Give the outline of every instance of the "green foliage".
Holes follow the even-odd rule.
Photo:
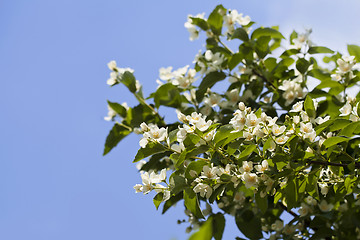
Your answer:
[[[287,41],[290,45],[284,44],[284,37],[277,27],[258,27],[247,17],[218,5],[207,18],[200,15],[189,17],[186,25],[193,41],[202,31],[206,31],[206,49],[196,56],[194,66],[174,70],[162,69],[160,79],[166,81],[145,99],[141,87],[130,69],[120,69],[111,61],[112,79],[107,83],[112,86],[121,84],[132,93],[139,103],[132,107],[108,100],[109,114],[105,119],[116,121],[105,142],[104,155],[110,151],[126,136],[132,132],[142,135],[140,147],[133,161],[138,162],[143,183],[135,185],[136,192],[148,193],[155,190],[153,201],[157,210],[163,202],[163,213],[180,202],[184,204],[190,220],[187,230],[191,230],[196,226],[200,227],[189,239],[222,239],[225,226],[225,215],[232,215],[241,234],[249,239],[260,239],[271,235],[273,239],[292,239],[297,236],[303,239],[358,239],[360,226],[360,182],[359,178],[360,160],[360,93],[353,97],[349,95],[359,83],[360,74],[355,65],[360,59],[360,46],[348,45],[349,58],[326,47],[313,45],[309,38],[310,30],[303,33],[292,32]],[[169,112],[163,118],[158,111],[165,109],[160,106],[177,109],[178,120],[172,122],[167,119]],[[314,88],[308,88],[313,78],[320,81]],[[216,204],[222,211],[214,214],[212,204]],[[217,90],[219,83],[229,86],[222,91]],[[238,46],[232,50],[226,45],[232,42]],[[286,211],[291,217],[285,220],[282,213]]]

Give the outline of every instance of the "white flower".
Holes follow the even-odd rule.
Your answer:
[[[322,200],[319,205],[319,209],[323,212],[328,212],[332,210],[334,206],[333,204],[328,204],[326,200]]]
[[[213,140],[214,137],[216,132],[216,129],[214,129],[212,130],[205,135],[203,136],[204,140],[208,142],[212,140]]]
[[[213,107],[217,106],[220,102],[222,98],[221,96],[215,93],[212,93],[208,96],[210,97],[204,97],[204,100],[203,101],[205,105],[207,105],[211,107]]]
[[[256,174],[254,173],[245,172],[242,176],[243,180],[245,183],[245,187],[248,188],[255,187],[256,189],[258,185],[258,178]]]
[[[228,97],[229,101],[229,105],[233,106],[235,104],[239,101],[240,98],[239,93],[239,89],[235,88],[236,89],[232,89],[230,92],[226,92],[225,95]]]
[[[253,167],[253,162],[251,161],[243,161],[242,165],[243,166],[239,169],[241,173],[248,172],[252,171]]]
[[[324,196],[326,196],[329,190],[329,185],[328,187],[327,183],[320,183],[317,185],[319,185],[321,192]]]
[[[352,110],[352,108],[349,102],[345,102],[347,103],[341,108],[338,110],[342,113],[338,116],[346,116],[350,114]]]
[[[113,60],[111,61],[107,64],[108,68],[112,71],[115,71],[117,68],[116,62]]]
[[[306,204],[305,203],[301,203],[301,206],[299,210],[298,209],[298,213],[301,214],[299,215],[303,217],[309,214],[310,212],[311,214],[312,209]]]
[[[144,131],[143,136],[139,143],[142,148],[145,148],[149,141],[149,140],[152,141],[160,142],[166,140],[167,136],[167,129],[163,128],[164,127],[160,128],[158,126],[154,124],[150,124],[149,127],[146,123],[142,123],[140,126],[143,131]]]
[[[311,196],[307,196],[305,199],[305,202],[311,206],[313,206],[317,205],[317,201]]]
[[[203,132],[207,130],[211,125],[212,124],[212,120],[208,120],[207,122],[203,119],[202,119],[195,124],[196,128]]]
[[[287,143],[285,142],[290,138],[284,135],[281,136],[275,139],[275,142],[280,145],[285,144],[283,143]]]
[[[228,32],[231,33],[234,31],[234,27],[235,23],[245,26],[249,24],[251,20],[249,16],[245,16],[244,18],[242,13],[238,14],[237,10],[231,10],[230,13],[227,14],[223,17],[224,21],[224,25],[228,28]]]
[[[171,145],[171,149],[174,151],[179,153],[185,150],[185,147],[182,141],[181,140],[180,144],[175,144]]]
[[[297,102],[297,103],[293,105],[292,110],[289,111],[291,112],[301,112],[303,109],[303,102],[305,101],[301,101]]]
[[[257,171],[258,172],[262,173],[267,170],[268,170],[269,166],[267,160],[263,160],[260,165],[256,165],[255,168]]]
[[[304,45],[309,44],[307,45],[311,45],[311,40],[310,42],[309,36],[312,31],[311,29],[307,29],[305,33],[299,34],[297,35],[299,36],[295,39],[293,39],[294,47],[294,48],[299,49],[301,49]]]
[[[193,189],[195,193],[200,193],[200,196],[203,197],[210,198],[212,194],[213,190],[209,185],[202,183],[198,183]]]
[[[171,71],[172,71],[172,67],[170,66],[166,68],[160,68],[159,71],[159,75],[160,79],[166,81],[171,79],[172,77],[173,79],[173,75]]]
[[[311,133],[313,131],[313,127],[311,123],[309,122],[305,124],[302,122],[300,124],[300,131],[303,133]]]
[[[143,186],[141,184],[137,184],[132,188],[134,188],[136,193],[142,192],[143,190]]]
[[[354,60],[354,56],[343,56],[342,58],[337,60],[338,68],[338,73],[343,74],[349,72],[355,64],[353,60]]]
[[[271,226],[271,229],[276,231],[280,231],[282,230],[284,225],[283,221],[279,220],[276,220],[275,223],[274,222]]]
[[[186,116],[187,121],[191,124],[194,125],[202,119],[202,114],[200,113],[193,112],[190,116]]]
[[[332,74],[331,77],[332,80],[339,82],[342,78],[343,77],[339,74]]]
[[[258,117],[253,113],[251,113],[247,115],[246,118],[246,123],[247,127],[255,127],[260,123],[261,119],[260,118],[256,118]]]
[[[202,174],[200,178],[216,179],[218,176],[217,177],[218,169],[217,167],[213,167],[213,166],[212,164],[210,168],[208,165],[204,165],[206,166],[203,166],[203,169]]]
[[[238,203],[239,204],[245,203],[244,202],[246,198],[244,193],[242,192],[236,192],[234,196],[234,202]]]
[[[315,122],[320,125],[321,124],[329,120],[330,118],[330,116],[327,116],[323,118],[319,117],[315,119]]]
[[[116,113],[108,104],[107,108],[108,106],[108,116],[104,117],[104,120],[109,121],[111,121],[116,115]]]
[[[192,20],[191,17],[198,18],[204,18],[204,13],[200,14],[195,15],[197,16],[188,15],[188,19],[187,22],[185,22],[184,26],[186,27],[190,34],[190,41],[192,41],[198,38],[199,34],[199,32],[194,24],[192,24]]]
[[[147,161],[142,160],[140,161],[136,164],[136,166],[137,170],[141,170],[142,166],[147,163],[145,162]]]
[[[282,126],[280,127],[276,124],[275,123],[272,127],[272,132],[275,136],[279,136],[280,135],[286,130],[286,126]]]

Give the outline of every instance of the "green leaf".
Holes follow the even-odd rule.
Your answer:
[[[120,104],[118,103],[107,101],[109,106],[120,116],[123,118],[126,118],[127,112],[126,108]]]
[[[130,92],[135,93],[136,91],[136,80],[134,76],[131,72],[127,71],[125,71],[120,77],[119,81],[125,85],[130,91]]]
[[[283,35],[278,31],[272,28],[262,28],[262,27],[253,31],[251,38],[252,39],[257,39],[263,36],[268,36],[272,38],[285,39]]]
[[[300,73],[304,74],[308,69],[311,64],[307,60],[303,58],[299,58],[296,62],[296,68]]]
[[[262,224],[260,218],[256,217],[252,211],[245,208],[245,209],[236,212],[235,219],[237,225],[240,231],[247,237],[251,239],[259,239],[263,237],[262,230],[261,228]]]
[[[312,54],[323,53],[329,53],[333,54],[335,52],[330,49],[326,47],[318,46],[313,46],[315,47],[310,47],[308,51],[308,53]]]
[[[306,112],[310,118],[315,118],[316,116],[316,114],[314,104],[312,98],[308,95],[307,95],[304,103],[304,107]]]
[[[219,213],[212,215],[213,220],[212,223],[212,229],[213,235],[215,239],[216,240],[221,240],[222,238],[225,226],[225,219],[223,214],[222,213]]]
[[[116,123],[111,130],[108,135],[106,139],[105,146],[104,150],[103,155],[105,155],[111,151],[121,140],[129,134],[132,132],[127,128]]]
[[[212,217],[209,217],[206,222],[204,222],[201,226],[199,230],[190,236],[189,240],[211,240],[212,236],[212,233],[213,221]]]
[[[287,49],[289,50],[285,50],[280,57],[281,58],[286,58],[293,55],[300,53],[300,50],[298,49]]]
[[[236,28],[233,34],[232,33],[231,39],[239,39],[245,42],[249,40],[249,37],[245,29],[241,28],[237,28],[237,30]]]
[[[190,175],[190,171],[192,170],[196,172],[198,174],[202,171],[203,167],[204,166],[208,164],[209,163],[203,160],[197,160],[199,161],[194,161],[190,163],[186,169],[185,173],[185,177],[188,179],[192,179],[194,178]]]
[[[236,53],[232,55],[229,59],[228,63],[228,67],[230,70],[230,71],[234,69],[241,61],[243,58],[242,54],[240,53]]]
[[[255,200],[258,207],[262,212],[264,215],[267,210],[268,206],[267,196],[266,195],[263,199],[260,195],[260,191],[258,191],[255,195]]]
[[[298,190],[297,185],[295,179],[289,179],[285,188],[286,199],[287,207],[288,209],[292,209],[293,207],[297,206],[298,196]]]
[[[241,153],[238,158],[239,159],[244,159],[248,157],[256,148],[256,144],[251,144],[253,145],[248,145]]]
[[[156,153],[165,152],[167,149],[161,144],[157,142],[149,142],[146,146],[145,148],[140,148],[137,153],[133,162],[136,162],[141,160],[147,157]]]
[[[163,208],[162,214],[164,214],[168,209],[174,205],[179,201],[183,199],[183,191],[180,192],[174,196],[171,196],[170,199],[165,202]]]
[[[265,58],[266,55],[270,52],[269,45],[268,45],[271,39],[270,36],[262,36],[258,38],[255,44],[255,51],[257,54],[261,59]]]
[[[222,72],[211,72],[205,76],[200,84],[196,93],[196,98],[198,102],[201,102],[204,96],[204,95],[208,88],[212,88],[215,84],[216,83],[225,79],[226,78],[226,74]]]
[[[234,129],[232,125],[230,124],[229,124],[221,126],[219,129],[218,128],[216,134],[213,141],[214,141],[215,144],[228,137],[231,131],[234,131]]]
[[[156,195],[155,196],[153,199],[153,202],[157,210],[158,210],[159,205],[160,205],[163,200],[163,193],[161,192]]]
[[[192,21],[192,25],[193,24],[201,28],[202,30],[207,31],[209,29],[209,25],[208,25],[207,21],[201,18],[190,17]]]
[[[198,201],[197,194],[190,188],[185,188],[183,194],[184,192],[184,203],[187,209],[193,213],[195,217],[200,218],[204,218],[203,214],[200,208],[199,199]]]
[[[221,31],[223,22],[223,17],[221,13],[219,12],[226,12],[226,10],[222,5],[218,5],[212,12],[209,16],[207,21],[213,33],[217,35],[221,35]]]
[[[181,101],[182,101],[180,93],[178,88],[172,84],[171,83],[167,83],[160,86],[155,93],[154,96],[155,107],[157,108],[161,105],[177,108],[181,105]]]
[[[186,180],[183,176],[180,176],[178,172],[174,172],[170,177],[169,180],[169,184],[171,189],[171,193],[174,194],[178,194],[178,193],[183,191],[187,185]]]
[[[329,138],[324,141],[323,145],[327,148],[331,147],[339,143],[345,142],[350,140],[347,138],[335,136],[336,137],[333,137]]]
[[[356,62],[360,62],[360,46],[354,45],[347,45],[347,49],[350,55],[355,56],[355,58]]]

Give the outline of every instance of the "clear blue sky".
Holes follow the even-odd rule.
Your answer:
[[[112,0],[104,1],[64,0],[60,1],[42,0],[2,0],[0,4],[0,118],[0,240],[38,240],[157,239],[186,239],[185,225],[177,225],[176,221],[185,217],[181,204],[163,216],[154,209],[151,196],[134,193],[133,186],[142,181],[132,161],[138,147],[138,136],[130,136],[106,157],[102,157],[103,145],[111,124],[102,119],[107,114],[106,99],[121,102],[126,101],[131,105],[136,103],[123,87],[110,88],[105,84],[109,74],[106,63],[114,59],[121,66],[135,68],[135,75],[143,83],[146,94],[155,91],[158,68],[169,66],[180,67],[191,63],[195,54],[204,44],[200,41],[190,42],[184,24],[187,14],[209,13],[219,1],[200,0],[194,1],[132,1]],[[358,1],[348,1],[342,4],[337,1],[310,0],[300,1],[229,1],[222,1],[225,7],[235,9],[248,15],[255,21],[263,26],[280,25],[281,30],[289,34],[293,28],[302,31],[307,27],[312,27],[314,31],[312,38],[315,43],[329,46],[335,50],[344,50],[347,43],[360,45],[360,31],[358,27],[360,20]],[[233,239],[237,234],[234,223],[230,222],[224,239]]]

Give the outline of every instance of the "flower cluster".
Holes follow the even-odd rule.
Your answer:
[[[272,118],[264,113],[261,113],[259,117],[248,107],[246,107],[244,103],[240,101],[239,105],[239,109],[235,111],[234,116],[229,122],[233,127],[237,131],[243,131],[243,137],[248,141],[259,139],[264,139],[271,136],[274,141],[271,141],[271,145],[274,149],[275,145],[274,140],[278,144],[284,144],[289,138],[285,132],[287,126],[280,126],[276,124],[277,117]],[[291,132],[288,134],[292,134]]]
[[[110,77],[107,81],[107,84],[111,86],[112,86],[118,83],[120,78],[121,78],[122,74],[123,74],[127,71],[133,73],[134,71],[133,69],[129,68],[118,68],[116,63],[115,61],[111,61],[108,63],[108,67],[112,72],[110,73]],[[139,82],[136,83],[139,84]],[[138,85],[137,88],[138,90]]]
[[[174,71],[172,71],[172,67],[162,68],[160,68],[159,72],[159,76],[161,80],[167,81],[172,83],[174,85],[184,89],[190,87],[192,83],[196,81],[198,79],[195,77],[196,73],[195,69],[189,69],[189,65],[186,66],[178,69]],[[160,85],[162,82],[158,81]]]
[[[142,123],[140,126],[141,129],[143,133],[143,138],[140,140],[139,145],[143,148],[145,148],[148,143],[149,142],[154,141],[159,143],[167,139],[168,134],[167,132],[167,128],[160,128],[156,125],[155,124],[151,124],[147,125],[146,123]]]
[[[355,64],[356,64],[354,60],[356,58],[353,56],[342,56],[342,58],[337,59],[336,63],[337,63],[338,66],[336,70],[336,73],[331,75],[332,80],[336,81],[340,81],[346,76],[348,76],[350,80],[351,79],[355,77],[352,70],[354,69]]]
[[[237,10],[229,10],[229,14],[228,12],[223,18],[224,20],[224,24],[227,28],[227,33],[231,34],[234,32],[235,26],[236,23],[241,25],[244,26],[248,25],[250,23],[251,19],[249,16],[244,16],[244,18],[242,13],[238,14]]]
[[[166,169],[162,169],[160,173],[158,175],[154,172],[142,172],[141,175],[142,180],[142,184],[136,184],[134,187],[136,193],[143,192],[143,194],[147,194],[153,190],[154,190],[158,193],[163,193],[163,200],[161,201],[167,201],[170,197],[170,193],[169,188],[159,184],[166,181]]]
[[[198,38],[199,36],[199,31],[196,26],[196,25],[193,24],[193,22],[192,18],[199,18],[204,19],[205,12],[201,14],[197,14],[196,16],[188,15],[187,21],[184,25],[187,30],[189,31],[190,35],[189,39],[192,41]]]
[[[342,113],[338,116],[349,116],[349,120],[355,122],[360,120],[358,113],[359,102],[355,103],[356,101],[357,100],[349,97],[348,96],[347,101],[343,107],[339,109],[340,113]]]
[[[300,75],[295,78],[291,80],[284,80],[279,88],[279,89],[284,91],[283,95],[282,95],[285,100],[286,100],[285,105],[289,105],[296,99],[300,99],[304,98],[306,94],[301,86],[302,80],[302,76]]]

